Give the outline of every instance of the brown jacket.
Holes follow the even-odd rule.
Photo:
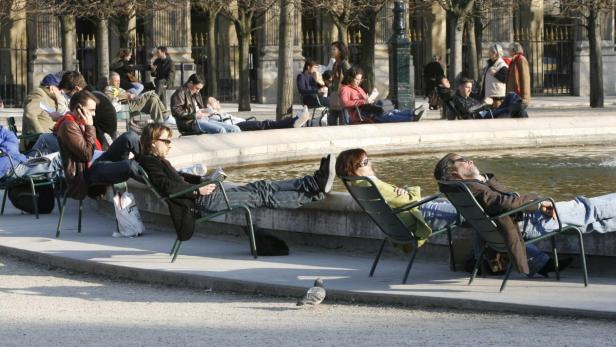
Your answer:
[[[191,132],[193,124],[195,121],[195,114],[197,110],[195,106],[195,102],[200,109],[205,107],[202,97],[200,93],[192,94],[187,86],[182,86],[175,91],[171,98],[171,112],[173,117],[175,117],[177,126],[179,131],[182,132],[186,131]]]
[[[92,160],[96,143],[96,131],[94,125],[85,125],[70,114],[59,119],[54,128],[57,137],[63,164],[69,197],[80,200],[86,197],[88,192],[88,185],[86,179],[86,172],[88,167],[88,163]]]
[[[530,104],[531,98],[531,82],[529,64],[527,60],[523,55],[519,54],[514,56],[509,67],[506,83],[506,93],[514,92],[522,98],[522,102],[527,106]]]
[[[510,193],[511,191],[500,185],[492,174],[487,174],[488,182],[473,181],[468,183],[469,189],[479,203],[488,215],[492,216],[500,214],[519,207],[526,203],[540,197],[536,195],[526,195],[516,196]],[[529,270],[525,244],[517,224],[518,216],[508,216],[500,218],[497,222],[498,229],[502,234],[513,261],[520,273],[528,273]],[[535,212],[538,206],[528,207],[527,212]]]

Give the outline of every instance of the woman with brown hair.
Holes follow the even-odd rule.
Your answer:
[[[387,203],[393,208],[397,208],[421,200],[421,187],[415,186],[401,188],[391,184],[382,181],[377,178],[366,150],[359,148],[342,151],[338,156],[336,163],[336,175],[340,177],[345,176],[363,176],[371,179]],[[413,228],[414,233],[421,239],[427,239],[430,235],[433,229],[440,229],[456,221],[457,219],[457,211],[448,200],[438,199],[426,203],[418,207],[406,212],[400,213],[399,216],[407,227]]]
[[[342,117],[342,107],[340,103],[339,92],[339,87],[341,82],[344,78],[351,66],[348,60],[348,47],[343,43],[335,40],[330,47],[330,55],[334,62],[331,72],[331,83],[329,87],[329,94],[328,96],[330,108],[327,121],[328,126],[339,125],[337,124],[344,125],[344,121]]]
[[[143,84],[139,83],[137,78],[135,74],[135,70],[134,66],[131,62],[132,56],[132,52],[128,49],[123,48],[118,51],[117,56],[112,60],[111,65],[111,69],[116,72],[120,75],[120,87],[130,93],[135,95],[139,95],[144,89]]]

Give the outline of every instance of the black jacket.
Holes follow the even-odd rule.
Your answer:
[[[150,181],[159,194],[166,196],[181,191],[201,182],[201,178],[198,176],[178,173],[166,159],[162,159],[151,154],[146,154],[137,159],[139,163],[149,176]],[[185,241],[190,239],[194,232],[194,228],[196,200],[199,196],[197,191],[194,191],[177,198],[167,200],[170,214],[177,234],[177,238],[181,241]]]
[[[173,117],[175,117],[177,126],[180,132],[191,132],[193,123],[195,122],[195,112],[196,114],[195,102],[199,108],[204,108],[205,106],[203,99],[200,93],[192,94],[187,86],[182,86],[175,91],[171,98],[171,112]]]
[[[173,61],[168,56],[164,59],[157,58],[152,64],[157,68],[151,72],[152,76],[159,80],[163,79],[167,81],[168,85],[172,83],[173,74],[175,74]]]
[[[452,109],[450,110],[455,113],[454,117],[447,116],[448,119],[460,118],[465,119],[473,119],[473,113],[477,111],[481,108],[482,102],[476,98],[473,94],[465,98],[451,88],[446,88],[441,85],[437,85],[437,90],[439,97],[446,106],[444,107]]]

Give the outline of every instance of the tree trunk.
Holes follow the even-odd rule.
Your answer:
[[[450,37],[450,60],[448,70],[449,79],[456,81],[460,76],[462,72],[462,42],[463,38],[464,22],[463,18],[454,13],[450,13],[449,24],[452,29],[452,34]]]
[[[375,66],[376,24],[379,10],[372,10],[367,13],[364,19],[363,24],[366,26],[361,28],[362,38],[362,51],[360,65],[364,71],[364,88],[369,92],[374,88],[375,73],[374,75]]]
[[[279,44],[277,94],[276,120],[281,120],[287,113],[292,113],[293,99],[293,67],[294,15],[293,0],[280,0],[279,40]]]
[[[108,19],[99,19],[97,27],[97,35],[96,44],[97,54],[98,76],[98,82],[99,91],[101,86],[106,85],[108,82],[110,66],[109,57],[109,42]]]
[[[343,43],[348,47],[349,43],[349,39],[348,32],[349,24],[345,23],[335,20],[334,19],[334,23],[338,29],[338,41],[342,42]]]
[[[466,31],[468,42],[468,51],[467,49],[468,56],[469,70],[467,73],[469,78],[473,79],[475,81],[479,80],[478,62],[477,55],[477,44],[475,34],[475,24],[472,19],[466,22]]]
[[[587,26],[589,43],[590,77],[590,107],[595,108],[604,108],[603,74],[601,32],[599,27],[598,12],[595,8],[590,8]]]
[[[481,79],[481,74],[484,64],[482,57],[483,57],[483,49],[482,45],[483,39],[483,32],[484,28],[480,18],[474,18],[474,33],[475,38],[476,54],[478,70]]]
[[[75,17],[71,16],[61,16],[62,46],[62,69],[65,71],[71,71],[76,69],[75,63],[76,51],[76,43],[77,39],[76,34],[76,24]]]
[[[217,60],[216,37],[216,19],[219,11],[212,11],[212,10],[208,12],[208,26],[207,49],[207,86],[208,94],[212,96],[218,97],[218,77],[216,73]]]
[[[251,111],[250,100],[250,81],[249,58],[249,49],[251,34],[251,15],[240,13],[238,20],[234,22],[235,24],[239,47],[239,84],[238,107],[238,111]]]

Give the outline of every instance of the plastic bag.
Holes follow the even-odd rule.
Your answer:
[[[133,237],[140,236],[145,230],[145,228],[134,198],[133,194],[129,192],[122,193],[118,192],[113,199],[116,217],[118,224],[119,232],[114,230],[113,237]]]

